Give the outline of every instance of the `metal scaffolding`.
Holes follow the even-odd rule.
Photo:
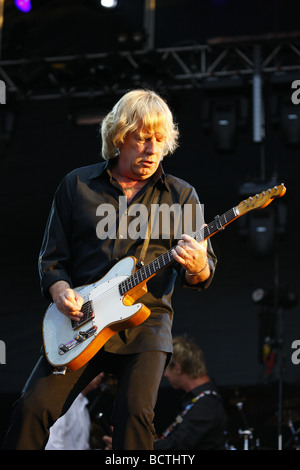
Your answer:
[[[232,41],[221,38],[205,45],[193,45],[182,47],[176,47],[100,53],[37,58],[38,59],[0,60],[0,77],[6,84],[8,96],[13,95],[15,99],[43,100],[85,97],[93,98],[100,96],[120,94],[132,87],[149,85],[158,89],[177,90],[199,88],[210,82],[212,84],[218,82],[218,86],[222,86],[222,79],[232,79],[232,84],[237,77],[245,82],[253,81],[261,84],[262,79],[267,75],[273,74],[280,75],[288,80],[291,74],[299,74],[300,66],[300,32],[286,36],[249,38],[236,39]],[[260,89],[256,88],[256,96]]]

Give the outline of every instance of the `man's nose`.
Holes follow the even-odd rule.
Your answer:
[[[155,137],[153,137],[147,141],[147,145],[146,150],[147,154],[152,155],[156,154],[157,152],[157,143]]]

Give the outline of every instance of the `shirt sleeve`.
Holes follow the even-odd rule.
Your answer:
[[[55,193],[51,209],[49,215],[38,259],[40,281],[42,293],[47,300],[52,300],[49,292],[49,288],[55,281],[63,280],[67,282],[71,285],[72,283],[69,269],[71,257],[70,242],[72,218],[72,197],[70,185],[66,177],[60,185]]]

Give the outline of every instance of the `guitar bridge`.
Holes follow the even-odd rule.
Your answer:
[[[74,331],[75,330],[82,326],[83,324],[87,323],[90,319],[94,318],[94,314],[91,302],[89,301],[88,301],[84,303],[80,311],[83,313],[83,317],[78,321],[74,320],[71,320],[71,324]]]
[[[64,344],[60,344],[58,347],[58,351],[59,355],[62,355],[68,352],[73,349],[94,334],[97,330],[97,326],[93,326],[85,331],[79,331],[79,333],[75,335],[73,339],[68,342]]]

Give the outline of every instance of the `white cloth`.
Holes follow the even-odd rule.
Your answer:
[[[80,394],[75,400],[67,412],[63,416],[58,419],[50,429],[50,435],[45,450],[89,450],[90,448],[89,442],[90,430],[90,426],[91,424],[89,412],[87,408],[88,400],[84,395]]]

